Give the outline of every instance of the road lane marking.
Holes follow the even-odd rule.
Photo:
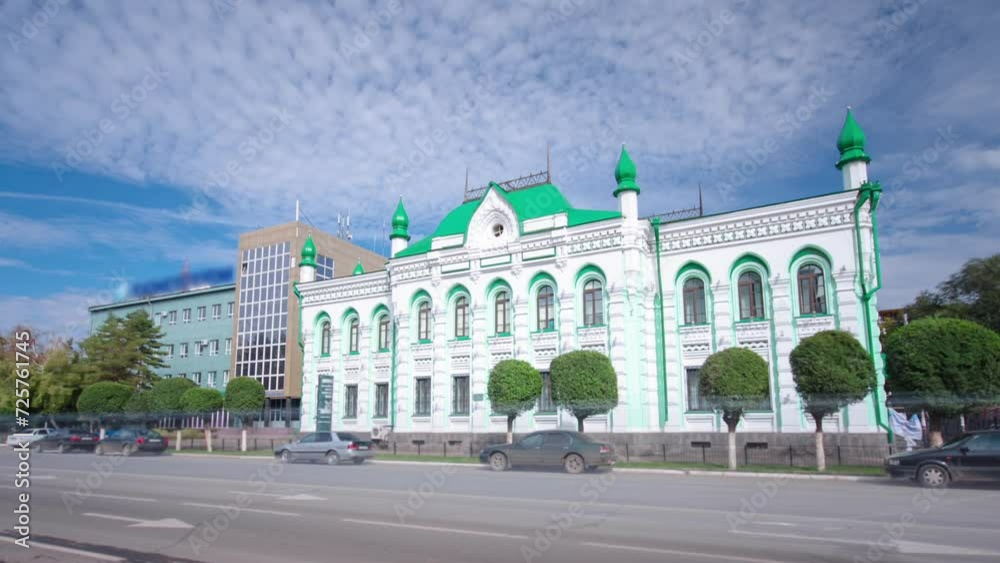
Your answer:
[[[87,557],[98,560],[104,561],[125,562],[126,560],[120,557],[93,552],[44,543],[36,540],[30,542],[31,547]],[[2,540],[14,543],[16,539],[5,536],[0,536]]]
[[[83,513],[84,516],[88,516],[101,518],[128,522],[132,522],[128,527],[141,528],[193,528],[193,526],[177,519],[171,518],[152,520],[140,519],[115,515],[96,513]]]
[[[527,536],[494,532],[490,532],[452,528],[426,526],[407,524],[401,524],[381,521],[358,519],[345,518],[340,521],[363,524],[412,529],[419,530],[449,533],[495,537],[500,537],[514,539],[531,539]]]
[[[716,554],[657,548],[652,548],[630,545],[611,544],[596,542],[582,542],[582,545],[612,549],[617,549],[669,555],[676,555],[714,559],[721,559],[762,563],[781,563],[776,560],[752,558],[741,555],[731,555]]]
[[[263,509],[241,508],[236,505],[229,505],[209,504],[185,502],[180,504],[187,506],[190,506],[212,508],[223,510],[232,510],[237,509],[242,512],[255,512],[283,516],[299,517],[302,515],[298,513],[285,512]]]
[[[115,495],[96,493],[79,493],[78,491],[66,490],[42,489],[46,492],[50,492],[60,494],[76,494],[81,498],[97,497],[104,498],[123,500],[141,502],[157,502],[156,499],[141,497],[135,497]],[[17,487],[9,485],[0,485],[0,488],[9,489],[16,489]]]
[[[303,493],[284,493],[280,494],[274,493],[248,492],[242,491],[229,491],[230,494],[264,496],[275,497],[281,500],[306,500],[310,501],[315,500],[319,500],[324,501],[329,499],[326,498]]]

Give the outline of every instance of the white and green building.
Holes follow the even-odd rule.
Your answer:
[[[876,212],[881,192],[879,184],[868,182],[864,135],[849,111],[838,144],[842,187],[794,201],[668,222],[640,217],[636,167],[623,147],[607,197],[617,199],[617,209],[599,210],[576,209],[547,177],[527,185],[493,183],[445,215],[431,236],[411,242],[402,199],[392,219],[392,255],[384,269],[316,282],[307,244],[297,285],[302,319],[300,342],[304,350],[301,430],[327,428],[366,432],[391,426],[395,434],[504,433],[506,418],[492,414],[486,395],[488,373],[497,362],[510,358],[525,359],[545,374],[553,357],[574,349],[596,350],[608,354],[618,374],[620,404],[607,415],[586,419],[588,432],[643,433],[713,432],[725,427],[697,393],[699,368],[710,353],[735,345],[758,352],[771,367],[769,399],[745,415],[741,432],[808,433],[815,429],[796,392],[788,358],[798,341],[821,330],[837,328],[853,332],[874,357],[880,385],[872,395],[823,421],[828,433],[888,434],[875,300],[880,281]],[[517,418],[517,432],[575,426],[575,419],[553,407],[546,390],[536,409]]]

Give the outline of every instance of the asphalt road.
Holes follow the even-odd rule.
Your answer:
[[[33,454],[30,471],[30,550],[12,544],[17,495],[25,490],[15,488],[16,458],[8,447],[0,449],[0,504],[5,538],[0,538],[0,562],[91,562],[99,561],[248,563],[272,561],[374,563],[528,562],[555,563],[617,562],[852,561],[996,561],[1000,556],[1000,540],[996,518],[1000,486],[965,486],[934,493],[905,483],[780,480],[742,477],[704,477],[605,472],[575,476],[560,473],[518,471],[494,473],[482,467],[375,463],[362,465],[279,464],[268,459],[231,459],[178,456],[115,458],[81,454]]]

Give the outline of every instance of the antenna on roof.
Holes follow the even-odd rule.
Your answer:
[[[546,158],[547,161],[546,166],[546,171],[547,183],[551,183],[551,166],[550,153],[551,143],[547,141]]]
[[[703,206],[702,189],[701,183],[699,181],[699,188],[698,186],[699,194],[699,205],[698,203],[699,211],[699,216],[703,216],[704,212]]]
[[[465,191],[467,192],[469,188],[469,168],[467,165],[466,169],[465,182]]]

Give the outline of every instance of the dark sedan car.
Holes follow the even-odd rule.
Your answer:
[[[95,451],[97,455],[114,454],[129,456],[138,452],[161,454],[168,447],[168,440],[157,432],[143,429],[120,429],[109,432],[97,445]]]
[[[888,474],[893,477],[914,479],[923,486],[935,488],[945,486],[951,481],[962,479],[983,479],[1000,480],[1000,431],[993,430],[966,433],[947,442],[939,448],[927,449],[893,455],[887,458],[885,467]]]
[[[512,444],[493,445],[481,450],[480,461],[487,464],[495,471],[501,471],[514,467],[562,467],[569,473],[580,473],[588,469],[613,465],[616,459],[613,448],[607,444],[598,442],[581,433],[569,431],[552,431],[535,432]]]
[[[36,452],[51,451],[55,451],[59,453],[64,453],[73,450],[86,450],[93,451],[97,444],[99,438],[97,434],[82,430],[70,430],[60,429],[50,433],[45,437],[32,443],[32,447]]]

